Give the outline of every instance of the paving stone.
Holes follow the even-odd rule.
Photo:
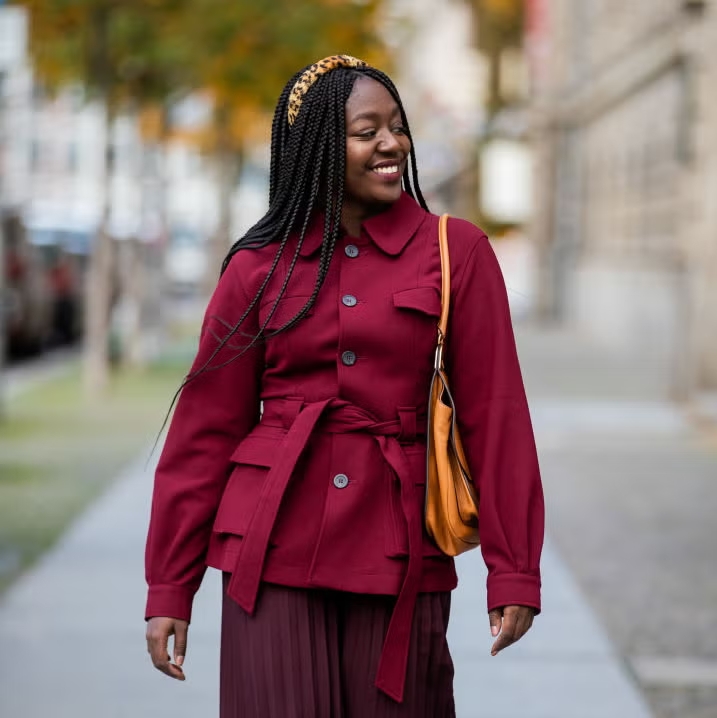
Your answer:
[[[217,714],[220,584],[218,572],[210,571],[197,598],[189,640],[186,683],[173,682],[152,668],[146,653],[142,617],[144,600],[143,545],[152,479],[140,462],[73,526],[56,548],[14,586],[0,606],[0,715],[4,718],[94,718],[99,715],[123,718],[157,714],[181,718]],[[489,655],[491,639],[485,607],[485,568],[478,550],[459,559],[460,587],[455,593],[449,637],[456,662],[456,694],[459,717],[524,718],[576,718],[648,717],[626,671],[554,550],[548,545],[544,561],[545,609],[525,639],[493,659]],[[587,696],[590,711],[582,709]]]

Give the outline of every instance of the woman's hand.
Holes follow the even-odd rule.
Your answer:
[[[518,641],[531,628],[536,610],[531,607],[515,605],[495,609],[489,612],[489,618],[491,629],[491,634],[498,637],[491,649],[491,655],[495,656],[503,649]]]
[[[185,659],[187,645],[188,621],[166,617],[151,617],[147,623],[146,639],[148,651],[155,667],[167,675],[178,680],[185,680],[185,676],[181,667]],[[174,635],[173,657],[174,663],[170,663],[170,657],[168,653],[168,641],[170,635]]]

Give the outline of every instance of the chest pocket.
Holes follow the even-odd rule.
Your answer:
[[[441,299],[438,290],[433,287],[417,287],[395,292],[393,296],[394,311],[398,316],[399,322],[394,340],[402,343],[404,352],[408,350],[406,366],[419,366],[421,375],[416,377],[421,383],[426,379],[425,374],[433,363],[433,355],[435,351],[437,332],[437,326],[441,311]]]
[[[393,303],[396,308],[408,310],[413,310],[421,314],[431,317],[439,318],[441,311],[441,300],[440,295],[437,289],[433,287],[418,287],[395,292],[393,295]]]

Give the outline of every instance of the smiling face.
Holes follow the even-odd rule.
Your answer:
[[[367,77],[361,77],[356,80],[346,105],[346,167],[345,188],[342,221],[348,232],[356,237],[360,232],[360,225],[363,220],[386,209],[399,199],[402,189],[401,179],[406,165],[411,146],[401,115],[400,108],[387,89],[377,81]]]

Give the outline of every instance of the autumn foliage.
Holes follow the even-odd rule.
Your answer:
[[[215,159],[220,215],[216,236],[212,238],[212,254],[220,257],[228,245],[231,195],[239,176],[242,152],[247,143],[263,138],[267,128],[266,113],[272,108],[285,82],[296,70],[328,54],[349,53],[379,64],[384,60],[375,32],[380,0],[158,0],[23,0],[15,3],[28,9],[31,29],[31,52],[36,78],[48,91],[72,84],[85,88],[87,98],[101,100],[107,109],[108,139],[113,118],[119,113],[134,113],[146,138],[156,143],[179,137],[168,121],[170,106],[190,93],[202,93],[213,109],[204,125],[184,131],[183,141],[194,143]],[[113,249],[107,221],[110,214],[110,192],[106,191],[102,222],[93,245],[88,284],[92,295],[85,324],[86,387],[95,395],[108,381],[108,326]],[[104,181],[109,188],[109,166]]]

